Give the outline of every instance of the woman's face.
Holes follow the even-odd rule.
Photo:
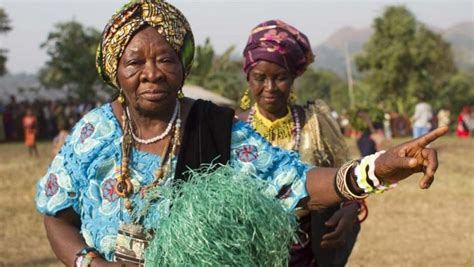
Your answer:
[[[253,96],[260,110],[266,112],[274,114],[286,109],[291,89],[293,82],[293,78],[290,72],[277,64],[266,61],[260,61],[250,70],[248,78],[249,86]]]
[[[182,65],[178,56],[162,35],[150,26],[136,33],[127,46],[119,62],[117,77],[124,94],[129,105],[141,114],[148,115],[156,115],[165,110],[172,110],[175,105],[178,91],[182,87],[184,78]]]

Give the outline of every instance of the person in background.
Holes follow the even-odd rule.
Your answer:
[[[448,109],[442,108],[438,111],[437,115],[438,121],[438,127],[440,127],[449,126],[450,122],[450,110]]]
[[[384,112],[383,128],[386,139],[391,140],[393,136],[392,131],[391,118],[390,113],[386,112],[385,114]]]
[[[427,133],[431,128],[431,123],[430,123],[433,116],[431,105],[429,104],[425,101],[424,95],[420,96],[420,102],[415,106],[415,110],[414,114],[411,119],[412,123],[413,133],[413,138],[416,138]]]
[[[312,63],[314,58],[309,41],[304,34],[292,26],[280,20],[270,20],[260,24],[252,30],[243,54],[244,58],[244,71],[247,77],[248,85],[241,100],[241,108],[246,111],[239,114],[238,118],[246,122],[269,142],[275,146],[298,153],[303,162],[317,166],[336,167],[340,166],[349,158],[348,150],[337,122],[332,116],[330,108],[324,101],[317,99],[302,106],[295,104],[295,93],[292,87],[296,79],[305,72],[308,65]],[[347,202],[342,208],[338,206],[310,213],[306,210],[300,210],[296,213],[299,218],[299,242],[292,246],[289,266],[342,266],[346,264],[356,240],[360,227],[357,223],[358,210],[364,205],[359,202]],[[250,107],[250,93],[255,102],[254,106]]]
[[[52,144],[53,148],[52,149],[52,156],[55,157],[60,150],[64,143],[67,136],[68,136],[69,132],[69,130],[65,121],[60,121],[57,127],[58,127],[59,132],[54,138]]]
[[[37,158],[39,155],[36,144],[37,126],[37,119],[33,112],[31,108],[27,108],[25,115],[22,120],[23,127],[24,131],[25,145],[27,146],[30,157],[31,156],[35,155]]]
[[[458,137],[464,138],[468,138],[470,136],[470,132],[472,128],[470,115],[470,107],[466,104],[462,109],[458,117],[456,133]]]
[[[2,102],[0,100],[0,142],[2,142],[6,140],[5,128],[4,125],[4,120],[3,120],[5,108]]]

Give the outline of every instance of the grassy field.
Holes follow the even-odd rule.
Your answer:
[[[446,137],[436,142],[434,147],[438,148],[441,165],[438,172],[437,179],[430,190],[421,191],[417,186],[417,178],[403,183],[393,192],[370,198],[368,202],[370,210],[369,218],[362,224],[362,230],[348,266],[474,266],[474,214],[472,206],[474,202],[474,163],[474,139],[460,140],[454,137]],[[45,234],[41,216],[35,211],[34,202],[35,182],[45,172],[50,159],[49,153],[51,148],[49,143],[39,143],[40,158],[29,158],[22,144],[0,144],[0,204],[0,266],[60,266],[49,247]],[[354,140],[348,140],[351,150],[355,155]]]

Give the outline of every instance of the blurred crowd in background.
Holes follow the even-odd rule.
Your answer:
[[[417,114],[408,115],[395,112],[387,112],[368,110],[360,110],[352,115],[343,111],[339,113],[334,110],[331,115],[338,122],[344,136],[354,138],[356,141],[361,155],[366,155],[380,150],[389,145],[392,138],[405,137],[416,137],[413,125],[422,123],[429,130],[442,126],[449,126],[451,131],[460,137],[465,138],[473,136],[474,126],[474,108],[468,105],[464,106],[461,111],[452,111],[448,109],[443,109],[432,111],[430,105],[428,110],[424,110],[423,118],[416,118]],[[58,151],[69,131],[81,117],[102,103],[56,100],[17,101],[15,96],[10,96],[9,102],[5,103],[0,102],[0,142],[25,142],[31,155],[38,154],[36,147],[37,140],[53,141],[53,154]]]

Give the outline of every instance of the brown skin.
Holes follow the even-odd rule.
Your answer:
[[[176,68],[176,62],[167,62],[162,54],[172,57],[170,47],[156,31],[146,28],[134,36],[127,47],[124,56],[131,55],[126,51],[130,50],[137,55],[139,63],[137,67],[129,60],[121,59],[119,63],[119,81],[124,91],[126,99],[129,104],[133,120],[139,130],[137,134],[142,138],[149,138],[163,132],[173,112],[177,93],[183,82],[182,68]],[[376,161],[376,174],[383,179],[392,178],[400,180],[413,173],[425,169],[429,178],[422,181],[432,181],[432,176],[438,164],[435,150],[423,147],[429,142],[446,133],[446,128],[428,134],[429,138],[414,140],[391,149]],[[80,216],[75,213],[71,207],[60,212],[55,216],[45,216],[44,222],[48,238],[55,254],[65,265],[72,266],[76,253],[86,245],[80,233]],[[333,187],[335,174],[338,169],[328,168],[318,168],[310,170],[307,174],[307,189],[310,196],[307,203],[310,208],[319,205],[330,206],[341,202]],[[138,148],[149,152],[158,154],[162,151],[166,139],[156,143]],[[181,116],[184,126],[189,108],[192,104],[192,100],[186,100],[181,102],[183,112]],[[119,263],[109,263],[99,257],[92,262],[92,266],[123,266]],[[123,110],[115,100],[112,106],[118,119]],[[415,157],[415,162],[410,162],[410,157]],[[424,164],[428,168],[423,168]]]
[[[248,84],[253,97],[261,114],[271,121],[281,118],[286,115],[288,111],[287,107],[294,80],[293,76],[288,70],[277,64],[261,60],[250,70],[248,77]],[[324,247],[336,247],[342,245],[346,235],[352,228],[354,223],[357,219],[358,211],[357,205],[349,205],[336,211],[326,224],[335,230],[323,236],[321,244]],[[239,120],[246,121],[249,115],[249,111],[239,114]],[[301,119],[305,111],[300,107],[296,106]]]
[[[448,126],[438,128],[416,139],[401,144],[391,148],[377,158],[375,162],[375,173],[379,180],[386,182],[398,182],[407,178],[416,173],[424,173],[419,183],[420,189],[428,189],[434,181],[434,175],[438,167],[437,151],[431,148],[427,148],[428,145],[448,132]],[[334,180],[337,170],[336,168],[313,168],[307,174],[307,183],[306,187],[310,198],[307,204],[309,209],[320,206],[331,206],[342,202],[334,190]]]
[[[265,61],[259,61],[251,70],[249,73],[248,78],[249,87],[253,97],[261,113],[267,118],[272,121],[285,116],[288,112],[287,107],[288,100],[294,80],[291,74],[287,70],[276,64]]]
[[[146,27],[135,35],[128,44],[119,62],[117,77],[126,99],[131,115],[132,120],[136,126],[135,134],[144,140],[155,136],[165,130],[172,116],[176,103],[177,95],[184,82],[184,78],[183,67],[178,56],[162,35],[160,35],[153,27]],[[170,136],[155,143],[146,145],[140,144],[136,145],[138,149],[152,153],[161,154],[167,142],[169,142]],[[181,115],[183,122],[191,106],[193,101],[189,99],[185,99],[181,104]],[[116,114],[120,119],[121,113],[121,108],[116,108],[117,103],[113,105]],[[186,124],[182,123],[182,130]]]
[[[164,131],[173,113],[178,92],[183,83],[183,69],[178,57],[174,51],[161,35],[151,28],[145,28],[134,36],[126,48],[118,66],[118,80],[124,93],[133,121],[137,127],[137,134],[142,138],[150,138]],[[80,233],[80,218],[71,207],[60,212],[55,216],[45,216],[44,223],[50,244],[58,259],[68,266],[73,266],[74,260],[78,251],[87,246]],[[170,137],[153,144],[138,146],[138,149],[160,155]],[[181,118],[184,122],[194,101],[185,98],[181,103]],[[101,258],[97,258],[92,262],[92,266],[122,266],[121,263],[110,263]],[[123,112],[121,104],[117,100],[112,103],[113,111],[119,121]],[[136,266],[129,263],[127,266]],[[186,127],[182,122],[182,128]]]

